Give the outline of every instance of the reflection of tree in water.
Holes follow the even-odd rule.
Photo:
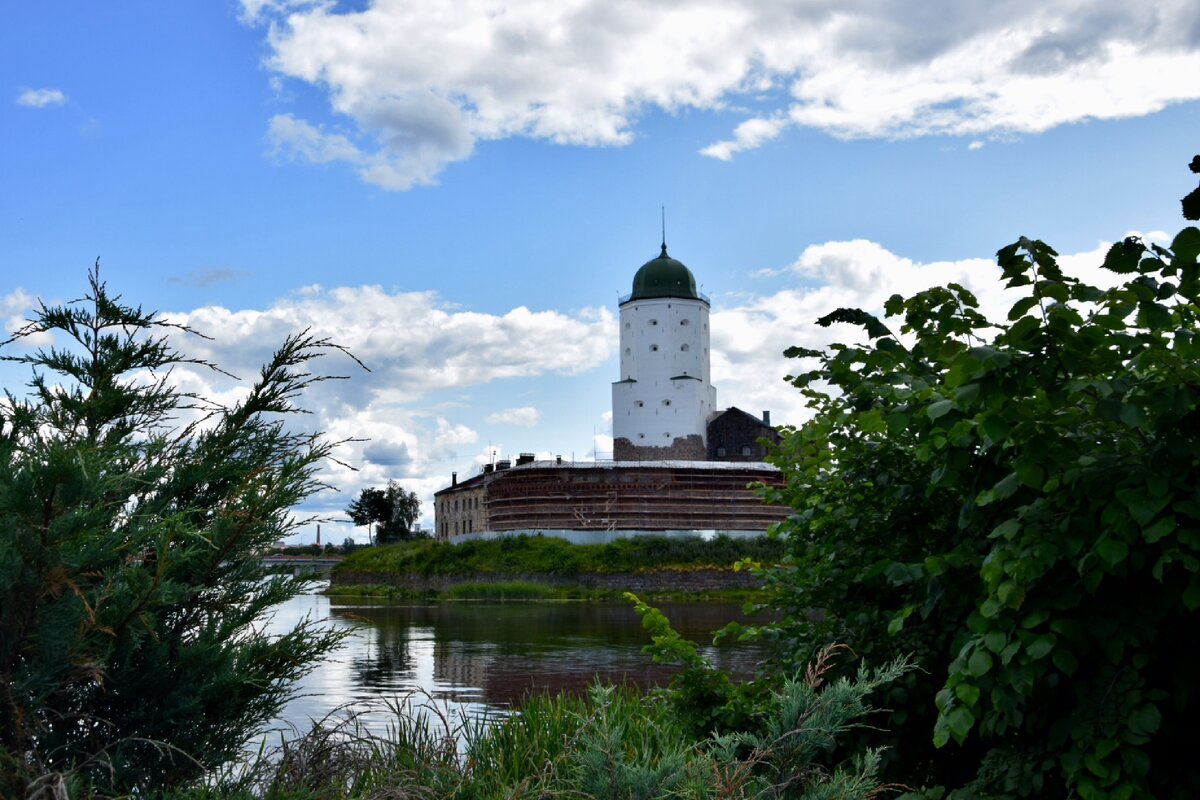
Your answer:
[[[405,683],[404,679],[412,675],[415,664],[410,648],[412,629],[401,621],[379,620],[376,616],[342,612],[332,608],[332,616],[360,622],[356,638],[363,643],[350,649],[346,661],[352,672],[356,684],[371,692]],[[362,625],[362,616],[367,616],[370,625]]]

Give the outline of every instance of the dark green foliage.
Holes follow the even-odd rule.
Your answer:
[[[890,728],[905,734],[880,737],[900,755],[890,774],[912,785],[935,782],[964,788],[960,796],[1185,797],[1200,791],[1200,775],[1186,745],[1197,704],[1196,664],[1200,663],[1200,367],[1196,330],[1200,312],[1200,230],[1189,226],[1166,248],[1129,238],[1111,247],[1103,266],[1124,282],[1109,290],[1086,285],[1063,273],[1050,246],[1026,238],[999,251],[998,262],[1014,302],[1006,320],[987,321],[970,293],[957,284],[887,301],[887,316],[900,319],[898,334],[854,311],[828,317],[862,322],[870,344],[833,346],[812,370],[791,379],[809,398],[814,420],[787,433],[774,459],[788,475],[787,487],[767,494],[798,509],[786,524],[789,557],[766,572],[789,622],[762,635],[777,637],[793,658],[803,660],[826,641],[844,641],[871,661],[911,651],[928,673],[911,675],[879,702],[896,709]],[[940,752],[923,745],[930,733]]]
[[[387,489],[367,488],[361,490],[359,497],[348,505],[346,513],[356,525],[375,525],[375,539],[380,544],[388,544],[418,538],[428,538],[427,534],[414,531],[414,525],[420,514],[420,501],[415,492],[405,490],[395,481],[389,481]]]
[[[522,535],[488,540],[479,540],[450,544],[423,541],[392,546],[360,549],[348,557],[334,571],[455,576],[475,574],[571,576],[582,573],[618,573],[668,567],[701,567],[729,568],[740,559],[770,561],[783,553],[782,543],[769,538],[737,539],[718,537],[707,541],[697,538],[637,537],[600,545],[574,545],[560,538]]]
[[[170,382],[171,366],[189,362],[173,350],[162,333],[171,326],[107,293],[96,269],[86,299],[65,307],[45,308],[6,347],[33,333],[54,333],[56,347],[5,359],[30,364],[35,371],[28,400],[9,394],[0,410],[0,749],[0,795],[21,797],[35,783],[50,791],[59,780],[119,792],[186,781],[238,755],[241,745],[289,696],[289,684],[339,639],[304,622],[275,640],[259,632],[264,611],[305,589],[304,582],[285,576],[265,577],[257,556],[295,525],[287,511],[316,488],[314,471],[330,447],[315,435],[290,433],[281,422],[295,396],[317,379],[304,365],[329,344],[302,334],[285,341],[242,402],[232,408],[214,408],[176,392]],[[199,421],[178,427],[189,409]]]

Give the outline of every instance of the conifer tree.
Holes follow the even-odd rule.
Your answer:
[[[220,408],[174,388],[171,370],[181,364],[212,366],[177,353],[167,336],[190,332],[109,294],[95,266],[85,298],[63,306],[40,306],[32,321],[0,347],[0,358],[32,366],[33,376],[26,397],[7,391],[0,407],[0,796],[16,796],[70,783],[118,793],[180,784],[238,756],[244,743],[289,697],[292,683],[338,643],[339,635],[306,620],[279,637],[263,631],[264,614],[306,588],[299,578],[265,575],[258,555],[299,523],[288,510],[319,487],[315,472],[332,447],[317,434],[291,432],[285,423],[298,393],[323,378],[307,371],[308,362],[336,345],[304,333],[288,338],[265,366],[242,402]],[[30,352],[16,349],[35,334],[52,334],[55,345]]]

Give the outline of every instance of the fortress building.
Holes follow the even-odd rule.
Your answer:
[[[597,542],[643,534],[704,534],[759,535],[789,514],[788,508],[765,505],[750,484],[781,485],[780,470],[762,461],[767,452],[763,441],[779,441],[766,411],[761,419],[736,408],[719,410],[710,376],[709,299],[697,291],[695,277],[685,265],[669,256],[664,242],[659,256],[645,263],[634,275],[631,293],[619,299],[620,375],[612,386],[614,460],[590,462],[538,461],[531,454],[486,465],[479,474],[435,493],[436,537],[444,541],[493,535],[538,534],[559,536],[578,542]]]

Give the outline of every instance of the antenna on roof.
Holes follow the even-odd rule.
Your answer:
[[[661,206],[662,222],[662,255],[666,256],[667,252],[667,248],[665,240],[665,205]]]

